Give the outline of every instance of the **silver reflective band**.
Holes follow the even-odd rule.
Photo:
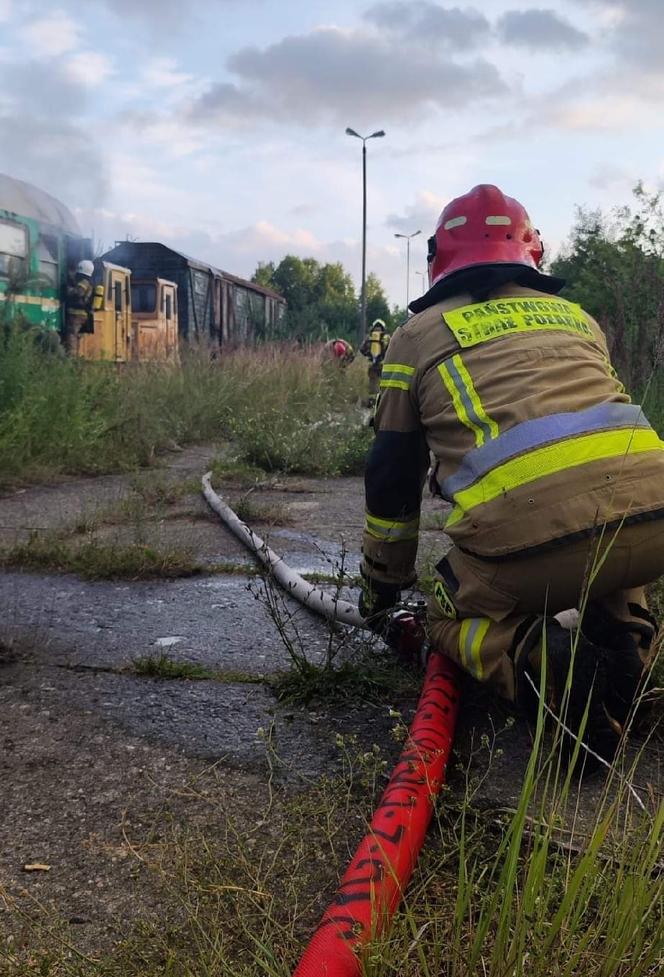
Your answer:
[[[582,411],[555,414],[523,422],[480,446],[473,449],[466,454],[457,472],[438,485],[444,500],[453,501],[455,493],[467,488],[501,464],[516,456],[552,443],[587,433],[618,428],[647,428],[651,427],[640,406],[635,404],[605,403]]]

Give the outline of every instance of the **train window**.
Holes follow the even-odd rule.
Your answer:
[[[26,270],[26,261],[28,253],[28,244],[27,227],[8,221],[0,221],[0,277],[8,278],[20,275]]]
[[[116,312],[121,312],[123,309],[123,292],[122,281],[115,280],[113,284],[114,294],[114,304]]]
[[[171,320],[173,316],[172,303],[172,295],[169,291],[165,296],[165,315],[167,320]]]
[[[132,282],[131,286],[132,308],[133,312],[138,313],[150,313],[154,312],[156,308],[157,292],[155,283]]]
[[[58,239],[50,235],[40,235],[37,245],[37,256],[39,263],[39,273],[43,283],[55,288],[58,286],[59,280],[58,247]]]

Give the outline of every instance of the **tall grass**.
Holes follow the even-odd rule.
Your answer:
[[[253,350],[242,350],[212,362],[204,352],[185,350],[181,367],[143,364],[118,367],[111,364],[76,362],[38,348],[29,335],[14,328],[6,331],[0,354],[0,483],[62,473],[95,473],[127,470],[149,464],[157,452],[175,442],[182,444],[206,440],[235,439],[240,457],[265,469],[335,474],[357,469],[369,441],[357,407],[365,383],[361,365],[343,372],[326,370],[315,352],[305,353],[288,346],[268,346]]]
[[[647,811],[635,810],[628,790],[606,791],[593,820],[581,824],[582,791],[563,775],[539,736],[514,812],[481,807],[481,783],[469,769],[455,775],[456,789],[447,792],[403,904],[388,932],[361,953],[361,977],[660,977],[664,955],[663,805],[643,792]],[[30,936],[22,948],[8,943],[7,977],[289,977],[361,834],[390,764],[379,747],[361,751],[354,736],[337,736],[343,773],[319,781],[294,794],[274,786],[252,814],[240,815],[224,801],[223,781],[217,798],[214,778],[197,779],[196,790],[208,811],[226,809],[221,823],[209,828],[173,824],[169,812],[142,837],[126,839],[126,852],[163,887],[158,922],[139,921],[132,935],[116,943],[111,954],[85,956],[76,950],[76,934],[46,911],[42,920],[33,908],[26,922]],[[489,743],[473,759],[489,765],[495,745]],[[269,731],[265,736],[270,764],[280,765]]]

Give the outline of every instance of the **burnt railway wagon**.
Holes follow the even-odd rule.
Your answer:
[[[64,204],[37,187],[0,173],[0,313],[10,316],[20,313],[28,322],[54,334],[61,332],[64,324],[64,307],[61,299],[66,285],[67,270],[84,258],[92,258],[92,246],[90,241],[83,238],[75,218]]]
[[[192,344],[204,344],[216,348],[239,345],[273,337],[286,308],[285,300],[277,293],[227,273],[160,243],[122,241],[104,255],[104,259],[130,269],[135,280],[163,278],[178,284],[179,330],[181,339]]]

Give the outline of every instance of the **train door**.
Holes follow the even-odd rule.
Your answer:
[[[162,295],[162,306],[165,323],[165,358],[169,361],[177,361],[178,357],[178,320],[177,297],[177,286],[173,283],[165,281],[161,283]]]
[[[112,306],[114,317],[114,360],[123,362],[131,358],[131,305],[129,284],[130,272],[123,268],[116,267],[110,269],[110,288],[112,299]]]

